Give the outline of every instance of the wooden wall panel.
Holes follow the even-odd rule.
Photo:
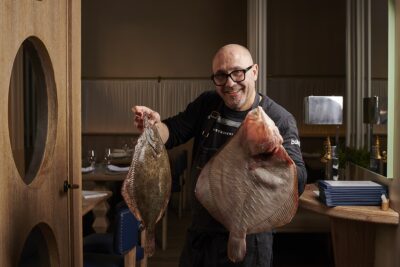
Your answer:
[[[68,35],[69,27],[71,4],[78,2],[74,0],[56,1],[23,1],[1,0],[0,5],[0,86],[0,156],[0,187],[3,191],[0,195],[0,266],[17,266],[26,239],[31,230],[37,227],[48,243],[49,249],[51,266],[72,266],[71,259],[71,252],[70,219],[75,215],[80,216],[79,211],[69,210],[71,198],[63,192],[63,184],[64,180],[72,181],[67,170],[75,168],[68,160],[70,156],[68,138],[70,131],[74,131],[68,124],[68,116],[79,111],[75,106],[67,116],[67,108],[69,101],[72,80],[75,80],[76,90],[80,90],[79,83],[80,74],[68,72],[68,67],[74,57],[75,66],[80,66],[76,46],[72,52],[69,47],[73,42],[72,35]],[[30,184],[24,183],[16,167],[12,152],[8,126],[9,125],[8,104],[11,72],[16,54],[22,43],[28,38],[34,45],[39,54],[45,72],[48,110],[48,128],[46,137],[44,155],[34,179]],[[79,5],[74,7],[75,15],[79,14]],[[72,26],[76,29],[80,25],[76,23]],[[79,96],[73,99],[80,101]],[[79,174],[79,170],[74,173]]]

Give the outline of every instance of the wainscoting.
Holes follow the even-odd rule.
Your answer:
[[[213,90],[214,86],[208,78],[194,79],[142,79],[129,78],[125,79],[82,79],[82,133],[133,133],[135,130],[133,126],[133,117],[130,109],[136,105],[144,105],[158,111],[163,119],[178,113],[185,108],[188,103],[194,99],[201,93],[207,90]],[[295,116],[301,134],[320,133],[320,127],[304,125],[303,120],[303,103],[304,97],[312,95],[340,95],[345,96],[345,77],[269,77],[267,85],[267,95],[284,107]],[[372,81],[371,94],[387,99],[387,80],[377,79]],[[345,107],[344,113],[348,112]]]
[[[97,79],[95,80],[82,80],[82,129],[83,133],[134,133],[133,118],[131,108],[136,105],[140,105],[147,106],[159,112],[162,119],[174,115],[185,108],[187,104],[202,92],[214,88],[210,79],[188,79],[170,80],[144,79]]]

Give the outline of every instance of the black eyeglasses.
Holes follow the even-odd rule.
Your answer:
[[[225,73],[217,73],[212,75],[211,78],[216,86],[222,86],[226,84],[229,76],[234,82],[241,82],[245,80],[245,74],[255,65],[251,65],[245,69],[237,70],[235,70],[227,74]]]

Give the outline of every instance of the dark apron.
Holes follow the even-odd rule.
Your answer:
[[[229,260],[227,256],[227,245],[229,233],[224,226],[214,219],[202,205],[201,205],[193,194],[192,202],[193,222],[187,233],[185,244],[180,259],[179,267],[267,267],[272,266],[272,244],[273,240],[272,233],[251,234],[246,236],[246,255],[243,261],[238,263],[234,263]],[[215,133],[212,129],[219,116],[223,106],[223,101],[217,109],[210,114],[204,128],[200,142],[193,162],[191,174],[193,193],[197,182],[197,179],[202,169],[208,161],[218,150],[213,144],[216,139]],[[252,108],[257,107],[259,101],[256,99],[253,104]]]

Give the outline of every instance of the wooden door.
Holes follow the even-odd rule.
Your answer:
[[[72,190],[64,190],[64,184],[80,186],[80,20],[80,1],[72,0],[49,1],[45,0],[0,0],[0,182],[0,266],[82,266],[81,225],[81,202],[80,189]]]

